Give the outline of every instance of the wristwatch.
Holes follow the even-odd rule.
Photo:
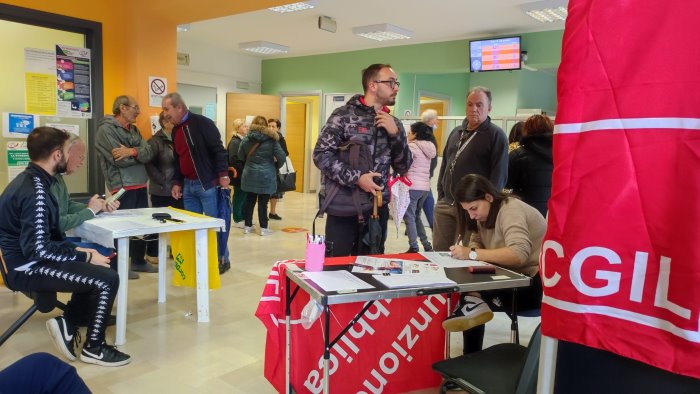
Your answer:
[[[475,248],[471,248],[468,256],[470,260],[477,260],[477,255],[476,250]]]

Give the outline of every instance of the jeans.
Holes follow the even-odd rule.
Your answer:
[[[212,187],[205,191],[200,181],[184,179],[183,196],[184,208],[188,211],[206,215],[215,218],[219,217],[218,213],[217,196],[217,187]],[[217,260],[221,262],[223,257],[225,262],[229,260],[229,253],[227,245],[226,245],[223,256],[219,255]]]
[[[244,209],[244,218],[246,227],[251,227],[252,225],[253,212],[257,201],[258,207],[258,216],[260,228],[268,229],[268,221],[267,208],[270,197],[270,194],[258,194],[250,192],[246,192],[246,199]]]
[[[232,203],[232,216],[234,222],[239,222],[244,220],[244,207],[245,205],[247,192],[242,190],[241,186],[234,186],[234,193]]]
[[[418,245],[417,238],[419,237],[425,249],[429,249],[430,243],[425,232],[422,222],[419,217],[420,212],[428,195],[428,191],[420,190],[409,190],[410,202],[404,217],[408,235],[409,243],[409,248],[418,250]]]
[[[428,193],[427,197],[423,205],[422,209],[426,216],[428,224],[431,229],[433,228],[434,214],[435,202],[433,193],[431,188]],[[421,220],[420,217],[420,211],[416,213],[417,220]]]

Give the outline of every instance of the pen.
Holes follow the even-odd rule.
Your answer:
[[[374,270],[391,270],[396,268],[394,267],[375,267],[373,266],[356,263],[352,264],[359,267],[361,267],[366,268]]]
[[[453,250],[450,253],[450,254],[453,258],[454,254],[454,250],[459,246],[459,241],[461,240],[462,236],[462,234],[459,234],[456,239],[455,241]]]

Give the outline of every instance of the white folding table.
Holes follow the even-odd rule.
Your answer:
[[[173,232],[191,230],[195,231],[196,266],[197,310],[198,322],[209,322],[208,245],[208,230],[224,228],[224,223],[222,219],[203,216],[193,216],[168,208],[121,209],[111,213],[103,213],[94,218],[83,223],[74,229],[74,234],[87,241],[96,243],[106,247],[114,248],[114,240],[117,240],[118,273],[120,278],[116,309],[117,316],[115,345],[123,345],[126,341],[126,326],[128,283],[129,237],[159,233],[158,302],[163,304],[166,300],[166,271],[168,233]],[[158,212],[167,213],[183,222],[167,221],[163,223],[152,218],[152,214]]]

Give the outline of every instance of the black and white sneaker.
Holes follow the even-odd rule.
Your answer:
[[[103,344],[95,347],[90,347],[84,346],[80,356],[81,361],[92,364],[111,367],[122,366],[130,363],[131,359],[129,355],[119,351],[115,346],[111,346],[104,343]]]
[[[493,313],[488,305],[481,298],[473,296],[464,296],[463,301],[458,306],[452,315],[442,322],[442,326],[446,331],[453,332],[465,331],[474,327],[485,324],[493,318]]]
[[[59,316],[54,318],[47,320],[46,325],[48,331],[56,347],[68,360],[72,361],[76,360],[75,347],[79,346],[80,339],[77,327],[69,328],[64,316]]]

